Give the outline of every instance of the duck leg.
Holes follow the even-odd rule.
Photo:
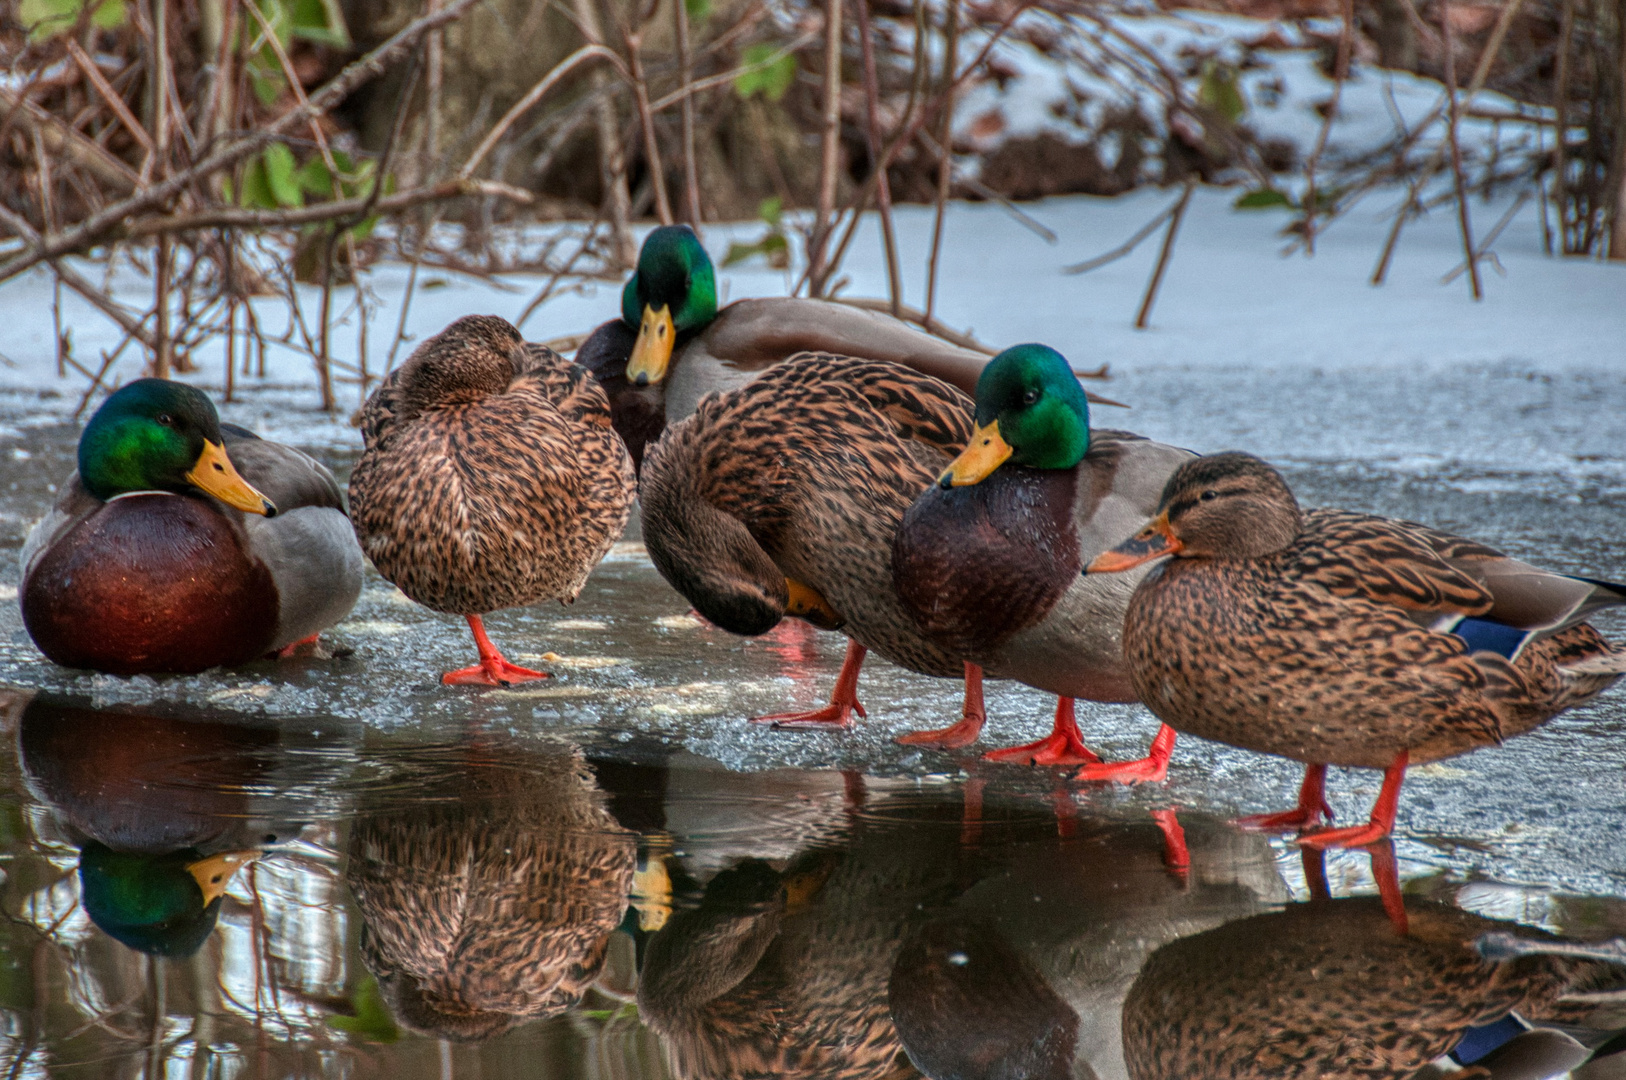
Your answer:
[[[1323,819],[1329,822],[1335,817],[1325,798],[1325,781],[1327,769],[1326,764],[1308,764],[1302,781],[1297,805],[1294,809],[1277,813],[1252,815],[1236,819],[1232,824],[1239,828],[1255,831],[1279,831],[1306,830],[1320,825]]]
[[[1176,809],[1151,810],[1151,815],[1164,837],[1164,864],[1166,869],[1184,884],[1189,879],[1190,855],[1183,828],[1179,823]]]
[[[1382,786],[1368,823],[1364,825],[1337,829],[1324,829],[1308,833],[1297,838],[1299,845],[1320,849],[1359,847],[1387,838],[1394,827],[1400,789],[1404,779],[1409,756],[1407,750],[1401,750],[1386,770]]]
[[[288,644],[276,652],[276,658],[280,660],[293,658],[300,655],[302,649],[309,646],[311,651],[315,653],[319,648],[319,632]]]
[[[994,750],[983,755],[984,760],[1032,765],[1067,765],[1098,764],[1102,760],[1084,744],[1076,722],[1074,698],[1058,697],[1052,732],[1043,739],[1028,744]]]
[[[486,685],[501,686],[553,677],[549,673],[541,672],[515,665],[506,660],[488,638],[480,615],[465,616],[475,640],[480,659],[477,665],[444,673],[441,680],[445,685]]]
[[[796,728],[845,730],[852,726],[852,712],[867,718],[867,713],[857,697],[857,686],[859,674],[868,648],[849,638],[846,654],[828,705],[821,709],[809,711],[775,714],[751,718],[751,723],[767,723],[776,728]]]
[[[899,737],[895,741],[901,744],[927,746],[942,749],[957,749],[975,742],[986,722],[986,712],[983,701],[982,686],[982,668],[966,660],[964,664],[964,700],[961,720],[945,728],[912,732]]]
[[[1159,729],[1149,749],[1148,757],[1141,759],[1117,763],[1103,763],[1083,766],[1074,775],[1074,780],[1087,782],[1104,781],[1113,781],[1131,784],[1143,782],[1160,782],[1165,779],[1177,735],[1173,728],[1164,723]]]

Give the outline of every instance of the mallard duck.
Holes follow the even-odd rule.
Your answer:
[[[349,480],[355,532],[379,572],[414,600],[435,610],[465,616],[477,644],[479,664],[442,675],[442,683],[504,685],[549,677],[507,661],[484,633],[483,613],[555,598],[569,604],[626,526],[634,494],[634,473],[625,447],[612,429],[605,393],[583,368],[538,345],[528,345],[510,323],[494,315],[461,318],[424,343],[376,389],[361,412],[364,451]]]
[[[345,876],[362,917],[361,953],[397,1019],[413,1029],[443,1038],[474,1040],[490,1038],[526,1020],[555,1015],[577,1003],[603,967],[609,941],[627,909],[636,866],[636,839],[612,819],[582,757],[568,748],[543,751],[485,745],[467,747],[456,764],[435,761],[434,774],[413,787],[421,794],[410,808],[364,807],[351,831]]]
[[[1083,763],[1082,779],[1161,780],[1175,741],[1172,729],[1159,730],[1148,759],[1105,766],[1083,746],[1073,718],[1072,699],[1127,702],[1136,700],[1120,645],[1122,619],[1134,582],[1081,576],[1081,568],[1153,508],[1165,480],[1190,453],[1123,432],[1090,429],[1087,400],[1064,357],[1046,346],[1029,343],[1003,351],[985,368],[977,384],[975,430],[962,454],[907,508],[893,540],[892,571],[896,593],[926,637],[951,653],[1060,697],[1055,731],[1041,742],[991,753],[988,758],[1048,764]],[[949,748],[970,744],[981,731],[980,717],[916,739]]]
[[[23,581],[19,594],[25,625],[41,652],[59,664],[120,674],[195,673],[214,666],[239,664],[310,641],[347,615],[360,593],[364,565],[346,516],[340,488],[327,468],[296,450],[219,421],[214,405],[200,390],[168,380],[140,379],[113,392],[92,417],[78,443],[78,465],[49,514],[31,530],[21,554]]]
[[[132,949],[164,956],[190,956],[207,939],[219,915],[221,899],[233,876],[270,846],[295,839],[303,829],[302,810],[278,795],[277,770],[294,755],[303,766],[336,759],[332,719],[322,721],[329,731],[311,744],[297,727],[218,719],[203,711],[183,708],[92,707],[89,703],[35,695],[23,709],[16,728],[19,766],[30,793],[48,808],[66,836],[79,846],[80,896],[86,912],[97,926]],[[289,755],[290,742],[301,749],[323,749],[329,753]],[[321,773],[300,778],[311,785],[332,778]]]
[[[1523,1048],[1545,1058],[1545,1068],[1502,1072],[1476,1040],[1495,1048],[1502,1035],[1485,1027],[1514,1013],[1535,1019],[1559,1005],[1563,994],[1604,980],[1618,985],[1624,973],[1595,962],[1540,955],[1497,965],[1483,959],[1473,944],[1487,930],[1513,928],[1521,938],[1553,939],[1539,930],[1487,919],[1423,897],[1407,896],[1403,902],[1409,932],[1398,934],[1383,901],[1375,897],[1318,899],[1236,921],[1162,946],[1146,962],[1125,1000],[1122,1023],[1125,1060],[1132,1080],[1183,1078],[1321,1078],[1347,1080],[1407,1077],[1451,1051],[1467,1062],[1481,1061],[1478,1071],[1445,1074],[1484,1078],[1563,1076],[1588,1055],[1577,1042],[1552,1031]]]
[[[1390,834],[1407,763],[1426,763],[1499,743],[1599,694],[1626,671],[1626,652],[1611,645],[1583,620],[1599,608],[1626,603],[1626,587],[1543,571],[1476,542],[1407,522],[1336,510],[1302,511],[1280,473],[1254,456],[1229,452],[1187,462],[1170,479],[1151,524],[1090,564],[1091,578],[1174,555],[1143,578],[1125,615],[1124,648],[1136,690],[1153,713],[1182,731],[1253,750],[1294,758],[1308,765],[1297,809],[1246,820],[1257,827],[1309,829],[1323,819],[1326,765],[1386,769],[1382,788],[1368,825],[1306,833],[1298,842],[1315,847],[1364,845]]]
[[[714,265],[688,225],[655,228],[643,242],[636,271],[623,288],[621,317],[600,326],[578,350],[575,360],[592,370],[609,394],[616,428],[640,468],[645,449],[666,427],[690,415],[708,393],[737,389],[769,368],[800,352],[819,352],[897,362],[971,393],[988,356],[926,334],[890,316],[831,301],[791,298],[745,299],[718,310]],[[1091,394],[1091,400],[1115,404]]]
[[[704,398],[693,415],[669,428],[645,458],[640,495],[644,543],[656,568],[706,619],[736,634],[762,635],[789,614],[846,634],[851,642],[831,702],[822,710],[757,718],[784,726],[848,726],[863,711],[856,692],[859,669],[870,647],[910,670],[937,676],[966,675],[968,711],[981,712],[980,673],[922,636],[900,605],[890,582],[891,535],[914,494],[938,473],[970,436],[970,401],[953,387],[895,363],[805,353],[772,368],[744,387]]]

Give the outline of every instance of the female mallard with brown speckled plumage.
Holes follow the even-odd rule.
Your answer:
[[[1478,543],[1407,522],[1336,510],[1302,512],[1283,478],[1264,461],[1229,452],[1188,462],[1169,479],[1156,517],[1142,531],[1092,562],[1089,574],[1135,567],[1166,554],[1177,556],[1146,575],[1129,605],[1123,643],[1136,690],[1150,709],[1179,730],[1249,749],[1295,758],[1308,766],[1297,809],[1248,820],[1258,827],[1313,827],[1325,813],[1323,789],[1326,765],[1387,769],[1369,825],[1303,834],[1299,842],[1314,847],[1363,845],[1390,833],[1407,763],[1439,760],[1515,736],[1600,693],[1626,672],[1626,656],[1583,621],[1593,610],[1626,602],[1626,587],[1543,571]]]
[[[589,574],[622,533],[629,515],[635,484],[631,461],[612,427],[605,393],[587,371],[541,346],[527,344],[513,326],[497,316],[468,316],[422,344],[370,397],[360,419],[366,448],[350,479],[352,517],[363,548],[381,574],[426,607],[467,617],[481,657],[478,665],[443,675],[443,683],[505,684],[548,676],[507,662],[485,636],[481,614],[549,599],[573,602]]]
[[[1090,429],[1087,401],[1063,356],[1044,345],[1020,345],[1004,351],[986,367],[976,387],[976,435],[936,485],[927,485],[904,515],[893,542],[892,567],[896,592],[928,640],[991,671],[1058,695],[1059,702],[1053,734],[1036,743],[990,753],[988,758],[1046,764],[1084,764],[1083,779],[1161,780],[1175,740],[1171,729],[1160,730],[1147,759],[1106,765],[1084,746],[1073,718],[1073,700],[1136,701],[1120,646],[1122,618],[1135,582],[1079,575],[1084,564],[1151,512],[1167,478],[1191,454],[1132,434]],[[967,746],[981,733],[979,716],[915,740],[945,747]]]
[[[1540,930],[1492,920],[1422,897],[1404,898],[1406,932],[1398,934],[1383,901],[1375,897],[1322,899],[1243,919],[1161,946],[1144,965],[1125,1001],[1122,1020],[1124,1057],[1131,1080],[1402,1080],[1450,1052],[1472,1063],[1503,1034],[1485,1027],[1514,1013],[1533,1020],[1571,1011],[1565,994],[1620,984],[1623,972],[1595,961],[1536,955],[1501,964],[1487,962],[1473,944],[1484,933],[1511,927],[1524,939],[1555,940]],[[1588,1056],[1580,1044],[1554,1030],[1522,1036],[1525,1068],[1511,1072],[1475,1070],[1439,1074],[1474,1078],[1560,1076]],[[1485,1033],[1479,1039],[1464,1039],[1476,1027]]]

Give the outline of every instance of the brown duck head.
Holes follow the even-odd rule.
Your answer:
[[[516,369],[513,356],[525,345],[520,331],[498,315],[462,317],[421,344],[402,367],[400,392],[404,410],[411,416],[439,406],[471,403],[506,390],[513,379]]]
[[[1161,556],[1242,560],[1256,558],[1281,550],[1294,541],[1302,530],[1302,516],[1298,503],[1278,471],[1259,458],[1235,451],[1197,458],[1185,463],[1171,476],[1163,492],[1157,516],[1131,538],[1095,558],[1087,572],[1098,573],[1127,570]]]

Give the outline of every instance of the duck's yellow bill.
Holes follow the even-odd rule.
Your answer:
[[[229,459],[223,445],[206,440],[204,449],[191,471],[186,474],[187,481],[225,503],[245,512],[272,517],[278,512],[275,504],[241,477]]]
[[[259,856],[259,851],[245,851],[220,853],[191,864],[186,868],[198,884],[203,894],[205,906],[222,896],[236,872]]]
[[[1013,451],[1000,434],[997,419],[982,427],[977,428],[967,446],[940,476],[938,482],[942,488],[974,485],[985,479],[1010,457]]]
[[[788,596],[786,614],[804,619],[820,629],[832,630],[839,629],[846,620],[834,609],[818,590],[790,578],[786,578]]]
[[[675,326],[667,304],[654,309],[646,305],[643,312],[639,333],[634,345],[626,373],[628,380],[636,385],[647,385],[660,382],[666,374],[675,342]]]
[[[1087,568],[1087,573],[1104,573],[1125,571],[1160,557],[1177,553],[1183,548],[1182,542],[1172,533],[1166,512],[1160,514],[1134,536],[1095,558]]]

